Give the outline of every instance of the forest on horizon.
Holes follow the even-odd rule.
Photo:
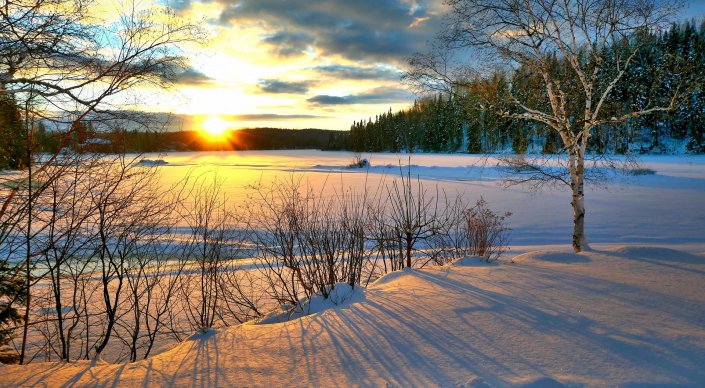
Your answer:
[[[360,152],[448,152],[485,153],[502,152],[555,154],[563,151],[558,134],[535,122],[503,117],[498,111],[511,111],[510,93],[535,102],[535,109],[545,109],[548,102],[541,92],[541,80],[528,69],[521,66],[511,71],[498,69],[464,80],[459,80],[452,89],[429,94],[416,100],[407,110],[383,112],[375,117],[353,123],[349,131],[314,129],[249,128],[229,131],[218,142],[203,136],[196,130],[174,131],[129,130],[119,127],[95,130],[91,124],[74,123],[67,139],[62,131],[48,130],[40,123],[34,138],[42,152],[54,153],[63,142],[75,150],[116,153],[129,152],[304,149],[345,150]],[[671,93],[663,93],[684,84],[690,89],[675,111],[658,113],[633,119],[625,124],[602,125],[591,136],[589,150],[594,153],[684,153],[705,154],[705,94],[702,89],[705,79],[705,20],[698,24],[695,20],[674,25],[662,34],[642,33],[605,50],[629,50],[638,44],[642,46],[624,78],[613,92],[615,102],[607,108],[616,115],[623,110],[663,102]],[[26,141],[18,107],[12,96],[2,94],[0,98],[0,124],[6,128],[7,135],[0,139],[0,168],[14,168],[26,165],[23,145]],[[564,60],[549,58],[557,72],[569,77]],[[578,82],[574,78],[564,82]]]

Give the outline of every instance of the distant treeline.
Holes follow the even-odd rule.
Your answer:
[[[509,95],[520,96],[520,101],[531,101],[536,110],[551,111],[542,80],[528,68],[520,67],[513,70],[498,70],[470,79],[460,80],[448,92],[418,100],[408,109],[396,112],[389,111],[368,120],[354,123],[351,128],[350,148],[357,151],[458,152],[481,153],[499,151],[556,153],[561,151],[562,143],[556,132],[530,121],[504,118],[496,112],[516,112]],[[618,50],[629,50],[636,45],[643,45],[629,67],[623,79],[613,91],[610,106],[603,107],[616,116],[631,109],[657,105],[666,106],[674,88],[679,87],[685,91],[682,103],[675,112],[653,114],[630,121],[625,125],[600,127],[591,138],[590,151],[601,153],[619,153],[632,152],[653,153],[677,151],[675,147],[682,146],[684,152],[705,153],[705,94],[702,87],[705,82],[705,22],[698,25],[693,21],[676,25],[661,34],[641,31],[626,40],[615,42],[605,49],[609,59]],[[565,79],[566,89],[580,92],[577,80],[568,69],[570,65],[560,58],[546,58],[558,74]],[[615,71],[619,71],[613,62],[598,75],[602,82],[609,82]],[[580,115],[582,106],[569,107]],[[570,101],[582,101],[577,97]]]
[[[72,149],[100,152],[131,152],[300,149],[412,152],[459,152],[482,153],[501,151],[554,153],[562,151],[562,142],[555,131],[549,131],[543,125],[523,120],[505,118],[497,112],[517,113],[509,95],[531,102],[531,108],[544,111],[550,110],[542,80],[529,69],[521,67],[511,70],[498,70],[460,81],[447,92],[417,100],[410,108],[395,112],[390,110],[366,121],[355,122],[349,132],[314,129],[293,130],[272,128],[255,128],[232,131],[224,138],[216,141],[196,131],[95,130],[90,123],[74,122],[68,137],[58,131],[45,129],[41,122],[35,123],[32,138],[34,151],[55,152],[62,143]],[[679,151],[705,154],[705,22],[698,24],[692,21],[676,25],[661,34],[642,31],[623,41],[615,42],[605,49],[607,59],[619,50],[630,50],[636,45],[642,46],[621,81],[613,90],[611,101],[604,109],[617,117],[625,112],[650,106],[666,106],[675,87],[684,90],[677,111],[640,117],[618,126],[608,124],[598,128],[590,140],[590,151],[598,153],[657,153]],[[0,93],[0,168],[21,168],[28,163],[28,133],[16,102],[11,95]],[[554,57],[547,59],[566,84],[578,84],[564,60]],[[597,75],[604,83],[610,80],[616,68],[612,67]],[[579,114],[582,108],[577,104],[568,108]],[[579,87],[566,87],[576,93],[581,92]]]
[[[68,146],[75,150],[112,153],[131,152],[195,151],[233,150],[313,149],[332,150],[345,149],[347,142],[348,132],[317,129],[304,129],[252,128],[230,131],[220,137],[212,137],[200,131],[183,131],[171,132],[167,131],[115,130],[108,132],[96,132],[86,125],[79,128],[74,128]],[[54,152],[59,146],[61,134],[40,130],[36,137],[44,152]]]

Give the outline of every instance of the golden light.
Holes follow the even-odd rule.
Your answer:
[[[212,137],[221,137],[227,132],[230,127],[230,123],[216,116],[212,116],[205,120],[201,125],[202,130]]]

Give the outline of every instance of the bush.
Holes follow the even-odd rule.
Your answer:
[[[370,165],[368,159],[362,158],[362,155],[359,153],[355,153],[353,159],[353,160],[348,166],[348,167],[353,168],[364,168],[369,166]]]
[[[637,176],[651,175],[655,175],[656,171],[652,169],[648,168],[633,168],[629,169],[625,169],[625,173],[628,175]]]
[[[365,195],[359,196],[350,191],[343,191],[329,198],[323,196],[311,186],[292,176],[289,180],[274,181],[271,185],[256,187],[255,195],[246,206],[249,212],[248,219],[252,224],[250,230],[255,250],[254,254],[265,281],[265,292],[280,305],[298,306],[302,297],[307,298],[318,294],[328,299],[331,284],[346,283],[353,287],[361,283],[363,264],[368,260],[365,248],[365,234],[368,216]]]
[[[509,241],[508,232],[512,229],[506,226],[506,221],[512,214],[508,212],[503,214],[496,213],[487,207],[487,202],[481,197],[472,208],[468,209],[464,212],[465,217],[465,222],[463,226],[463,231],[465,243],[465,248],[470,255],[484,257],[487,262],[494,261],[504,252],[509,248],[507,246]]]

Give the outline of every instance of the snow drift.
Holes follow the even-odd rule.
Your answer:
[[[303,317],[273,325],[242,324],[222,331],[195,336],[166,352],[140,362],[119,365],[79,363],[71,364],[40,363],[29,366],[2,366],[0,385],[151,386],[462,386],[471,387],[506,386],[705,385],[705,269],[705,258],[699,255],[656,247],[603,247],[578,255],[555,249],[525,253],[511,262],[484,265],[471,260],[440,268],[407,270],[387,275],[347,302]]]

